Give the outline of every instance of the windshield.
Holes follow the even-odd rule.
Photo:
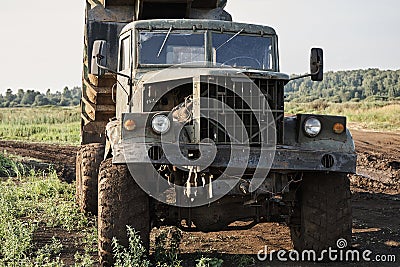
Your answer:
[[[208,59],[212,60],[213,65],[218,65],[261,70],[274,70],[272,43],[272,36],[252,36],[242,34],[243,30],[236,33],[225,33],[211,32],[209,36],[211,37],[211,42],[206,42],[206,33],[202,32],[190,33],[172,31],[172,27],[168,32],[147,32],[143,31],[139,32],[139,65],[171,65],[195,62],[202,62],[203,65]],[[206,43],[212,43],[211,47],[206,47]]]
[[[273,70],[272,49],[272,38],[270,37],[252,36],[229,33],[212,33],[212,38],[214,58],[214,63],[236,67],[243,67],[253,69]]]
[[[139,64],[144,65],[169,65],[196,62],[203,62],[206,60],[205,45],[205,37],[204,33],[172,33],[170,32],[166,33],[140,32],[139,49]]]

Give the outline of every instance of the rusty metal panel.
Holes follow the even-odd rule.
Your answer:
[[[275,155],[269,160],[273,160],[271,171],[284,172],[290,171],[295,172],[312,172],[316,171],[323,172],[332,172],[355,173],[356,159],[357,157],[355,153],[334,152],[321,150],[317,151],[302,150],[297,147],[289,147],[283,148],[278,146]],[[139,151],[148,151],[152,144],[129,143],[129,145],[125,144],[117,144],[114,148],[114,152],[113,163],[148,163],[148,155]],[[242,154],[243,147],[219,145],[221,146],[217,146],[218,151],[215,160],[209,167],[212,168],[226,168],[231,161],[231,166],[240,166],[244,160]],[[266,162],[259,162],[260,148],[251,148],[249,156],[247,168],[250,169],[268,169],[270,165]],[[150,160],[154,164],[170,164],[170,160],[176,162],[178,155],[175,157],[170,155],[169,159],[163,157],[158,160]],[[333,160],[333,165],[328,168],[323,165],[323,157],[329,154]],[[196,149],[196,145],[181,145],[181,149],[185,157],[185,151]],[[164,144],[164,148],[169,149],[170,144]],[[128,159],[136,161],[134,162],[126,162]]]

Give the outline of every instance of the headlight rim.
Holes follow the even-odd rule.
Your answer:
[[[151,127],[153,131],[154,132],[159,135],[165,134],[168,133],[171,128],[171,120],[164,114],[156,114],[152,117],[151,122]],[[157,130],[154,126],[154,121],[156,117],[162,117],[166,118],[166,120],[168,123],[168,127],[165,131],[161,131]]]
[[[308,117],[304,120],[302,129],[305,135],[310,138],[314,138],[321,134],[322,130],[322,121],[315,116],[311,116],[309,117]],[[307,131],[306,125],[308,121],[312,120],[313,119],[319,122],[319,126],[320,128],[317,134],[312,134],[308,132]]]

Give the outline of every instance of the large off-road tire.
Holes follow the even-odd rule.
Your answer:
[[[99,76],[91,75],[90,72],[91,51],[94,40],[110,40],[115,37],[110,31],[109,27],[115,23],[102,22],[102,23],[91,21],[89,18],[91,17],[90,13],[93,8],[98,9],[91,5],[92,1],[86,0],[86,9],[85,20],[83,64],[82,83],[81,112],[81,138],[82,144],[99,143],[104,143],[106,139],[104,134],[106,125],[111,118],[115,117],[116,106],[113,100],[112,89],[117,82],[115,74],[107,73],[105,75]]]
[[[351,200],[351,194],[348,176],[344,174],[305,174],[303,180],[297,193],[297,200],[294,212],[292,215],[292,223],[290,224],[291,236],[295,250],[301,251],[307,249],[312,249],[316,251],[321,251],[330,247],[337,248],[336,244],[339,239],[346,239],[348,248],[351,243],[352,223]]]
[[[76,197],[77,203],[79,207],[82,212],[87,213],[97,214],[98,202],[97,204],[98,196],[98,184],[97,186],[98,179],[98,175],[99,167],[101,163],[104,158],[104,145],[100,144],[90,144],[81,146],[77,154],[76,161]]]
[[[150,242],[149,236],[150,230],[149,196],[140,188],[132,177],[126,165],[112,165],[112,159],[107,159],[101,164],[99,173],[98,218],[98,239],[100,262],[102,266],[109,266],[113,264],[112,241],[114,237],[118,240],[120,245],[128,247],[127,226],[131,226],[134,229],[139,232],[144,245],[148,250]]]

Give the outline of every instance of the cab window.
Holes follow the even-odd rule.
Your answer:
[[[121,71],[126,70],[130,68],[130,62],[131,56],[130,58],[131,51],[130,46],[131,48],[130,41],[130,36],[129,36],[121,40],[120,54],[119,71]]]

